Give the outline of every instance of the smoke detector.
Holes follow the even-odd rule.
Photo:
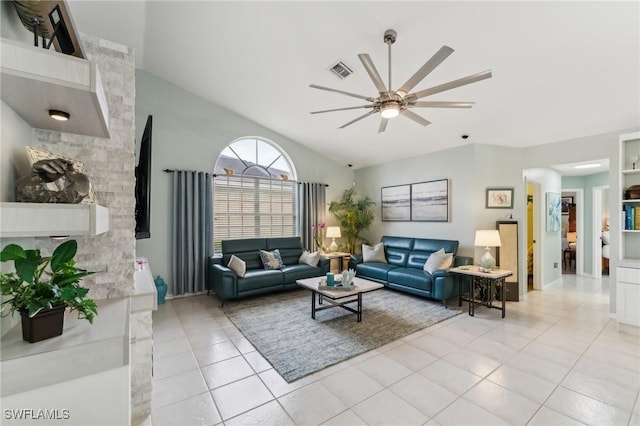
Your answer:
[[[330,71],[341,79],[343,79],[347,77],[353,73],[353,70],[347,65],[342,61],[339,61],[329,68]]]

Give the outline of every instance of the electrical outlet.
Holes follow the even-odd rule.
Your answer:
[[[558,262],[554,262],[554,269],[557,269],[558,267]]]

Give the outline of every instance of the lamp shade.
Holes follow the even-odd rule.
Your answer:
[[[577,239],[577,233],[575,232],[567,232],[567,242],[570,243],[576,243]]]
[[[475,240],[474,245],[482,247],[500,247],[501,245],[500,235],[498,230],[477,230],[475,236]]]
[[[328,226],[326,232],[326,237],[329,238],[340,238],[341,234],[340,227],[336,226]]]

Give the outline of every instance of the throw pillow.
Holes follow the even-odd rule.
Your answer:
[[[306,264],[312,267],[317,267],[318,264],[320,259],[320,251],[310,252],[306,250],[304,250],[299,259],[299,263],[302,264]]]
[[[265,270],[276,270],[281,269],[284,265],[279,251],[280,250],[276,249],[270,252],[262,250],[260,250],[260,256]]]
[[[385,256],[384,247],[383,243],[381,242],[372,247],[366,244],[362,245],[363,262],[374,262],[387,263]]]
[[[453,253],[445,253],[443,248],[439,250],[432,253],[425,264],[423,270],[431,274],[436,270],[447,269],[451,266],[453,259]]]
[[[234,255],[232,255],[227,266],[232,270],[240,277],[244,277],[244,276],[246,272],[246,264],[243,260],[238,257]]]

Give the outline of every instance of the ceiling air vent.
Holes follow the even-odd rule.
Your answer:
[[[348,66],[342,61],[340,61],[336,63],[336,64],[329,68],[329,70],[341,79],[343,79],[347,77],[353,73],[352,69]]]

